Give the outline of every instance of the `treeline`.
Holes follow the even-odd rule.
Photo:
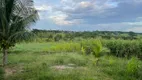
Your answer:
[[[113,31],[89,31],[91,32],[87,31],[81,32],[70,31],[66,31],[52,30],[43,30],[33,29],[33,30],[32,32],[36,34],[38,37],[38,38],[48,42],[49,41],[58,41],[62,40],[66,41],[77,40],[83,39],[96,38],[101,37],[99,38],[108,39],[112,39],[112,38],[116,39],[131,40],[140,39],[142,38],[142,34],[140,33],[129,32]]]

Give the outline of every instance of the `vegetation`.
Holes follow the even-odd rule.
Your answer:
[[[139,62],[137,58],[133,57],[132,57],[129,61],[127,65],[127,70],[128,74],[135,75],[137,75],[138,69],[139,71]]]
[[[7,67],[5,67],[5,80],[52,80],[95,80],[93,79],[100,80],[123,80],[121,79],[128,80],[140,80],[142,79],[141,75],[142,75],[141,71],[142,69],[142,61],[134,57],[135,58],[126,59],[128,58],[119,58],[114,56],[108,55],[100,56],[99,59],[99,64],[97,65],[93,64],[96,59],[93,55],[89,54],[87,55],[83,55],[77,52],[70,52],[50,53],[45,51],[46,48],[51,48],[52,46],[59,45],[59,43],[57,44],[53,42],[51,43],[31,43],[25,44],[27,43],[18,44],[12,49],[10,50],[9,59],[9,63]],[[67,41],[66,44],[69,44]],[[0,55],[1,58],[3,56],[1,55]],[[64,44],[65,46],[65,41]],[[58,47],[57,50],[58,52]]]
[[[113,31],[115,32],[109,31],[96,31],[88,32],[90,31],[86,32],[88,31],[81,32],[67,31],[50,30],[42,30],[34,29],[32,32],[36,34],[38,37],[37,36],[37,41],[41,42],[43,41],[50,42],[57,41],[55,42],[63,40],[64,41],[79,40],[85,39],[96,38],[100,37],[104,39],[113,39],[111,38],[116,39],[131,40],[133,40],[142,39],[142,35],[141,33],[127,32]]]
[[[141,33],[127,32],[116,32],[118,31],[113,32],[103,31],[83,32],[64,31],[51,31],[53,30],[48,31],[44,30],[40,30],[34,29],[33,32],[34,33],[38,36],[35,40],[35,42],[66,42],[66,41],[70,42],[81,43],[81,52],[89,54],[92,52],[97,51],[97,50],[91,48],[96,48],[96,46],[93,46],[97,44],[97,42],[93,41],[99,38],[100,39],[102,44],[103,44],[102,47],[101,46],[99,47],[104,49],[101,50],[106,50],[107,54],[110,50],[110,54],[112,54],[118,57],[126,57],[130,58],[131,56],[135,56],[141,59],[142,59],[142,45],[141,47],[142,41],[142,35]],[[58,40],[57,38],[58,36]],[[87,51],[88,49],[88,53]]]
[[[82,32],[64,31],[40,30],[36,29],[32,30],[29,30],[29,26],[38,19],[37,11],[33,8],[33,0],[1,0],[0,3],[0,54],[0,60],[3,62],[0,62],[4,67],[0,67],[0,80],[142,80],[142,40],[142,33],[126,32],[121,32],[117,31],[113,32],[103,31],[98,31],[88,32],[86,31]],[[36,34],[36,38],[29,39]],[[7,61],[7,57],[10,59]],[[9,54],[9,56],[6,55]]]
[[[37,12],[33,7],[33,1],[31,0],[22,1],[20,0],[0,0],[0,46],[3,52],[3,65],[6,65],[7,63],[7,52],[9,48],[15,46],[16,43],[18,42],[26,39],[27,40],[31,34],[29,30],[28,31],[28,27],[29,25],[37,20]]]
[[[140,40],[104,40],[104,43],[103,44],[109,49],[110,49],[111,52],[109,53],[112,54],[118,57],[128,57],[128,58],[132,56],[135,56],[141,59],[142,59],[142,41]]]
[[[142,44],[141,38],[136,39],[132,39],[132,38],[127,40],[123,39],[117,39],[113,37],[109,39],[104,38],[100,36],[101,37],[91,38],[83,38],[82,36],[73,38],[74,35],[72,35],[73,40],[72,38],[65,35],[72,34],[72,33],[56,33],[48,38],[46,35],[48,32],[47,30],[47,33],[39,32],[33,42],[27,42],[29,43],[23,41],[21,44],[17,43],[15,47],[11,47],[9,50],[9,61],[7,66],[3,69],[5,73],[0,74],[6,80],[30,80],[83,80],[115,80],[140,80],[142,79],[141,74],[142,76],[142,48],[141,44]],[[57,38],[57,34],[59,34],[63,36]],[[140,36],[140,33],[135,36]],[[56,40],[53,39],[56,37]],[[1,55],[0,55],[1,58],[3,56]]]
[[[97,40],[92,40],[82,41],[81,46],[81,50],[83,54],[92,54],[96,57],[100,57],[102,54],[103,53],[108,53],[109,51],[107,48],[103,47],[102,42],[100,40],[96,39]]]

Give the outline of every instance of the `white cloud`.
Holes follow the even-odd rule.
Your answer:
[[[125,30],[127,31],[131,31],[136,32],[142,32],[142,27],[134,27],[129,29]]]
[[[102,30],[109,30],[128,31],[136,31],[134,32],[140,31],[142,32],[141,28],[142,26],[142,13],[141,9],[142,5],[142,0],[41,0],[37,0],[37,5],[35,6],[39,13],[41,19],[45,19],[45,21],[48,21],[52,23],[52,25],[56,26],[56,27],[66,26],[74,27],[74,30],[78,29],[79,30],[97,30],[95,29]],[[76,28],[79,26],[81,28]],[[53,23],[54,21],[54,25]],[[47,26],[46,24],[45,26]],[[72,29],[71,27],[70,29]]]
[[[79,3],[80,8],[81,7],[84,8],[91,6],[92,6],[91,2],[87,1],[83,1]]]
[[[76,19],[72,20],[67,20],[67,17],[69,16],[65,15],[57,15],[55,16],[50,16],[49,18],[53,20],[57,25],[63,26],[67,26],[77,24],[81,23],[79,22],[81,21]]]
[[[103,18],[105,16],[109,16],[109,13],[111,16],[113,12],[110,13],[110,11],[108,14],[107,10],[110,9],[117,7],[117,3],[115,2],[110,2],[110,0],[61,0],[60,6],[57,6],[56,10],[61,11],[65,14],[69,16],[70,18],[70,16],[75,17],[79,17],[81,16],[82,18],[88,16],[98,16],[102,17],[103,14]]]
[[[39,6],[35,6],[36,10],[41,11],[53,10],[52,9],[52,7],[48,5],[43,5]]]
[[[53,7],[49,5],[45,4],[47,5],[44,4],[40,6],[35,6],[36,9],[39,13],[38,12],[40,19],[44,20],[43,19],[45,20],[48,19],[50,13],[51,15],[53,12]]]

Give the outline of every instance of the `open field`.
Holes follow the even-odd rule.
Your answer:
[[[48,49],[48,48],[52,50],[52,48],[50,47],[56,46],[58,45],[54,42],[49,42],[51,43],[27,43],[29,44],[24,43],[16,45],[10,52],[8,57],[9,61],[8,64],[5,69],[5,75],[4,73],[5,79],[6,80],[142,80],[142,61],[141,61],[136,58],[129,59],[125,58],[120,58],[110,55],[105,55],[98,58],[96,58],[92,55],[84,55],[78,52],[74,51],[67,52],[67,51],[62,52],[58,52],[60,50],[57,50],[57,52],[49,52]],[[64,42],[64,45],[62,42],[57,44],[63,44],[63,46],[64,46],[70,43]],[[2,59],[2,55],[0,55],[0,59]],[[134,69],[138,67],[136,66],[140,67],[138,69]],[[78,44],[73,44],[76,45]],[[97,60],[97,64],[96,62]]]
[[[142,7],[142,0],[0,0],[0,80],[142,80],[142,16],[142,12],[140,7]]]

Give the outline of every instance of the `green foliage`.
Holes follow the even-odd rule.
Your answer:
[[[84,56],[86,54],[85,51],[84,47],[81,47],[81,52]]]
[[[83,54],[92,54],[98,57],[104,54],[108,53],[115,56],[120,57],[126,57],[130,58],[131,56],[135,56],[141,59],[142,59],[142,41],[140,40],[131,40],[133,41],[127,40],[115,40],[117,39],[106,40],[102,39],[101,41],[97,39],[88,39],[90,40],[75,41],[71,41],[67,42],[63,41],[57,42],[42,42],[42,41],[39,43],[33,43],[25,44],[21,44],[21,47],[20,45],[18,46],[22,49],[19,51],[29,51],[29,49],[33,49],[34,50],[31,50],[36,52],[36,51],[40,52],[39,51],[52,53],[61,52],[81,52]],[[28,45],[27,49],[24,48],[24,46]],[[43,48],[41,49],[38,48]],[[33,46],[34,44],[34,48]]]
[[[88,41],[82,41],[81,44],[81,48],[82,46],[83,50],[85,53],[85,54],[89,55],[87,54],[92,54],[93,53],[92,44]]]
[[[126,71],[128,72],[126,73],[133,75],[137,75],[137,73],[139,69],[139,63],[138,58],[134,57],[132,57],[128,62]]]
[[[93,49],[94,54],[96,57],[100,57],[100,56],[104,54],[102,53],[109,53],[110,52],[109,49],[108,49],[104,47],[103,46],[100,40],[96,39],[93,43],[94,44]]]
[[[133,41],[129,40],[117,40],[113,39],[115,40],[103,40],[104,47],[105,45],[109,50],[110,48],[110,53],[118,57],[126,57],[137,56],[137,57],[142,59],[141,55],[142,57],[142,41],[138,40],[131,40]]]
[[[52,30],[42,30],[34,29],[33,32],[40,38],[47,38],[51,40],[52,39],[56,41],[56,40],[59,41],[57,40],[70,41],[74,40],[77,41],[74,39],[87,39],[101,37],[104,39],[113,39],[111,38],[118,39],[129,40],[133,40],[142,39],[142,34],[140,33],[128,32],[112,31],[91,31],[93,32],[87,31],[82,32],[68,31]]]
[[[116,61],[111,57],[113,56],[110,56],[109,61],[110,66],[111,65],[115,64]]]
[[[61,40],[63,37],[63,35],[61,34],[56,34],[54,37],[54,41],[56,41],[56,42]]]
[[[93,44],[94,45],[93,48],[93,52],[96,54],[93,54],[97,57],[99,57],[102,51],[103,51],[103,47],[101,42],[99,41],[101,40],[95,40]]]
[[[38,18],[37,12],[33,7],[33,0],[19,1],[21,0],[1,0],[0,3],[1,4],[3,5],[0,5],[0,47],[4,49],[9,49],[11,47],[15,46],[16,43],[21,41],[24,40],[29,40],[32,35],[33,37],[33,35],[29,30],[28,28],[31,24],[32,23],[36,22]]]
[[[50,31],[44,30],[33,30],[33,32],[41,35],[38,35],[40,39],[40,40],[36,42],[47,42],[62,41],[66,41],[81,42],[81,46],[82,45],[80,49],[81,49],[80,52],[84,54],[84,53],[89,54],[93,54],[97,56],[98,56],[105,52],[105,53],[109,53],[114,55],[118,57],[128,57],[128,58],[132,56],[136,56],[141,59],[142,59],[142,43],[141,38],[142,40],[142,35],[141,33],[127,32],[116,32],[100,31],[86,32],[88,31],[82,32],[64,31],[48,30]],[[98,41],[92,41],[99,38],[97,37],[101,37],[102,38],[101,43]],[[100,46],[101,44],[103,46]],[[95,45],[97,46],[94,46]]]
[[[103,53],[106,53],[110,51],[106,48],[104,48],[100,40],[96,39],[97,40],[91,39],[93,40],[84,41],[81,43],[82,49],[81,48],[82,53],[91,54],[92,54],[96,57],[101,57],[99,56],[103,55]]]
[[[100,56],[99,58],[95,58],[94,55],[90,55],[86,56],[79,54],[77,53],[79,52],[70,52],[72,53],[64,52],[64,53],[60,51],[58,54],[58,52],[50,54],[44,51],[48,48],[50,50],[52,46],[61,45],[60,47],[62,47],[66,45],[67,44],[73,44],[80,45],[80,42],[62,42],[58,43],[54,42],[49,42],[51,43],[31,43],[27,44],[25,43],[17,44],[15,48],[12,49],[11,54],[9,54],[9,63],[6,67],[15,73],[6,77],[6,80],[41,80],[39,79],[46,80],[50,79],[55,80],[92,80],[96,79],[97,80],[114,80],[112,79],[119,80],[142,80],[142,76],[141,78],[142,72],[142,61],[136,59],[136,63],[139,62],[139,64],[137,72],[131,75],[131,74],[127,72],[127,67],[131,59],[129,60],[126,58],[120,58],[113,56]],[[56,68],[58,69],[53,68],[56,66],[61,66],[61,68]],[[80,52],[81,46],[78,49]],[[65,69],[62,69],[62,66],[65,67]],[[1,53],[0,56],[1,57],[2,57]],[[98,63],[99,60],[99,65]]]

